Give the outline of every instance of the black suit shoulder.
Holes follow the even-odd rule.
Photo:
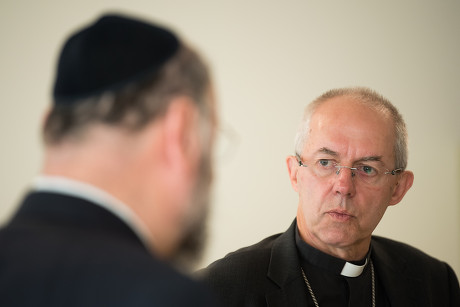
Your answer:
[[[204,287],[180,273],[151,254],[132,230],[116,216],[101,207],[78,198],[48,193],[35,193],[28,196],[16,214],[8,224],[0,230],[0,306],[183,306],[189,304],[195,306],[213,306],[211,300]]]
[[[267,273],[273,245],[281,234],[277,234],[264,239],[253,245],[239,249],[212,263],[206,268],[197,272],[198,278],[202,280],[213,290],[217,297],[221,299],[223,306],[260,306],[265,305],[265,292],[270,285],[268,285]]]
[[[372,236],[372,243],[373,252],[379,260],[375,263],[381,271],[390,272],[396,276],[408,276],[418,283],[418,286],[427,299],[433,300],[431,305],[436,305],[443,300],[446,300],[445,306],[460,306],[460,289],[458,279],[452,268],[445,262],[437,259],[414,247],[404,243],[377,236]]]
[[[225,257],[210,264],[209,269],[230,265],[234,268],[239,269],[249,269],[252,267],[260,265],[261,259],[268,260],[274,243],[281,234],[277,234],[266,238],[259,242],[255,244],[245,247],[239,249],[226,255]]]
[[[446,263],[435,258],[429,255],[417,248],[401,242],[378,236],[372,236],[372,246],[375,253],[379,255],[380,258],[387,259],[392,259],[404,264],[407,269],[415,271],[427,271],[429,269],[435,271],[445,272],[447,266],[450,268]],[[422,267],[425,267],[425,270],[418,270]]]

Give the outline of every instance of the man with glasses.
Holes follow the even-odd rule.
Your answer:
[[[413,184],[414,174],[407,170],[407,133],[404,121],[398,111],[387,99],[367,88],[344,88],[329,91],[318,98],[307,107],[296,137],[295,155],[287,158],[287,166],[292,187],[299,195],[297,218],[285,233],[269,237],[257,244],[239,250],[212,264],[199,274],[215,290],[224,306],[460,306],[460,292],[457,278],[448,264],[437,260],[408,245],[372,235],[388,207],[398,204]]]
[[[53,104],[45,120],[43,133],[45,146],[44,163],[42,170],[10,222],[0,229],[0,306],[214,306],[211,296],[203,286],[180,273],[171,263],[183,270],[201,252],[212,172],[211,163],[213,142],[216,128],[216,115],[210,75],[207,66],[200,56],[168,29],[128,16],[109,13],[73,33],[64,44],[59,58],[53,93]]]

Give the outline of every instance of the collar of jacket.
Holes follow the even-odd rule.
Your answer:
[[[307,290],[302,277],[300,267],[300,262],[295,243],[295,239],[296,221],[294,220],[288,230],[277,238],[273,245],[267,273],[267,277],[277,286],[266,293],[267,306],[307,306]],[[377,279],[381,282],[392,305],[393,306],[423,306],[429,299],[416,289],[422,289],[421,280],[408,270],[407,262],[401,255],[395,258],[393,254],[390,255],[382,245],[378,242],[373,243],[373,249],[372,258],[374,263]]]

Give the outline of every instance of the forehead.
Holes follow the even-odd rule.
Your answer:
[[[342,96],[327,100],[317,107],[311,118],[309,136],[307,141],[305,150],[311,153],[323,148],[328,148],[344,156],[352,156],[355,158],[361,158],[367,156],[381,156],[389,159],[393,159],[394,137],[395,139],[393,120],[384,111],[378,110],[367,105],[350,96]]]

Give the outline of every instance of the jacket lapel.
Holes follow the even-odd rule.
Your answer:
[[[283,306],[307,306],[307,301],[306,290],[300,269],[300,264],[295,243],[295,231],[296,223],[294,221],[288,230],[279,237],[273,245],[268,269],[267,276],[276,286],[266,293],[266,297],[267,305],[271,307]]]
[[[388,298],[393,307],[423,306],[428,300],[425,292],[417,290],[423,288],[422,282],[415,274],[411,273],[407,264],[407,260],[401,257],[390,256],[382,245],[374,241],[372,256],[374,260],[374,264],[376,271],[376,278],[382,283]]]
[[[267,292],[266,297],[267,305],[271,307],[286,306],[308,306],[306,287],[303,280],[300,269],[300,264],[295,243],[295,231],[296,223],[294,221],[288,230],[277,239],[272,248],[270,262],[268,267],[267,276],[275,285]],[[411,272],[406,259],[389,254],[384,246],[378,242],[373,241],[372,246],[373,249],[372,256],[378,280],[382,283],[392,307],[423,306],[428,299],[423,291],[417,291],[422,288],[422,282],[417,276],[416,272]]]

